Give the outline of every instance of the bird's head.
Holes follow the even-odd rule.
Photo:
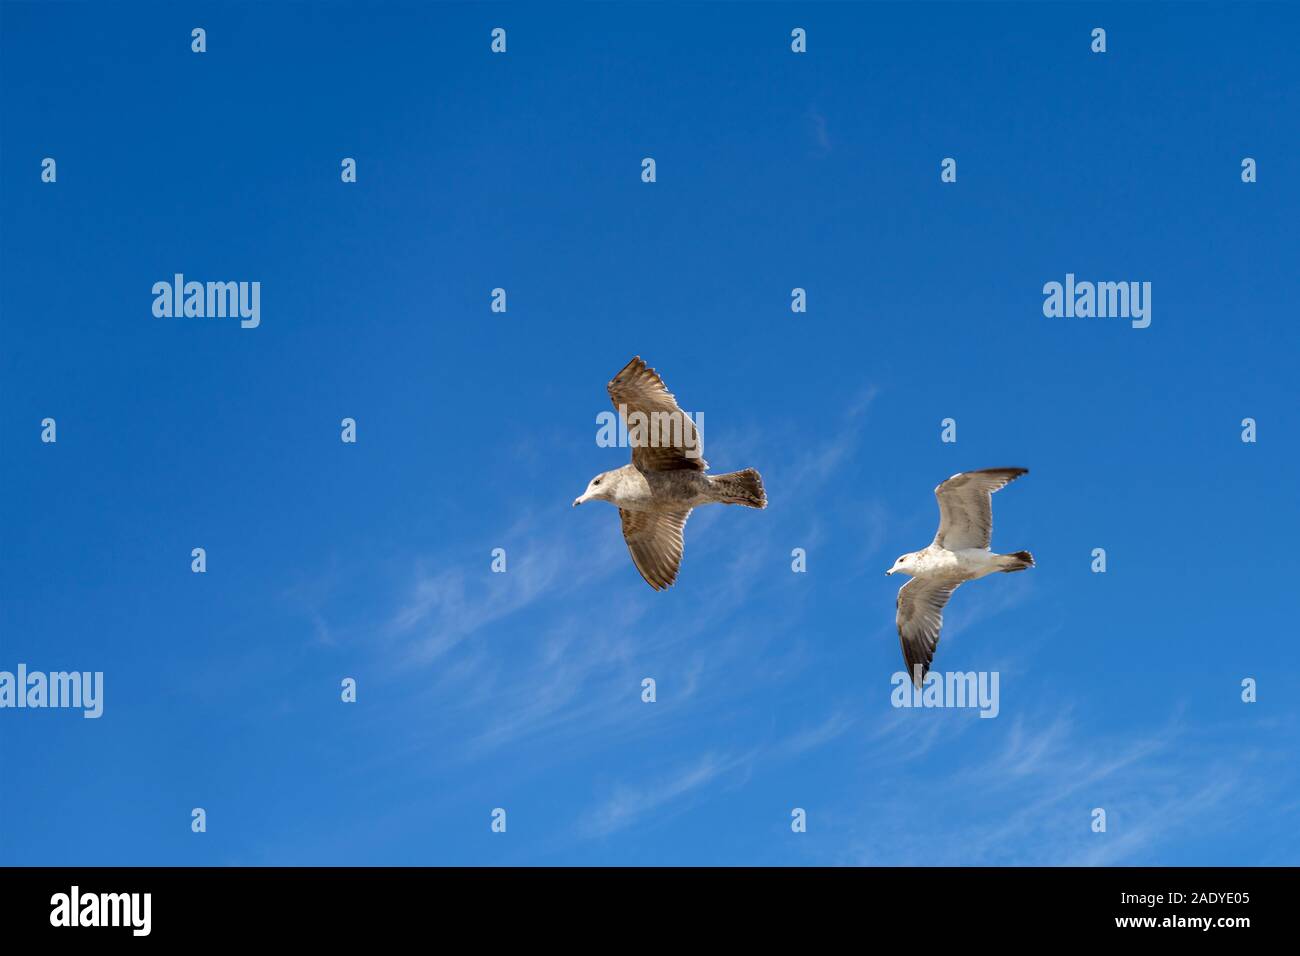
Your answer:
[[[585,492],[573,501],[573,507],[590,500],[612,500],[612,489],[613,483],[610,472],[604,472],[594,477],[589,483]]]
[[[917,557],[917,553],[913,552],[899,556],[892,567],[885,572],[887,576],[899,572],[911,575],[914,573],[914,563]]]

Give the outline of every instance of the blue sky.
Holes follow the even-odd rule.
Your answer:
[[[1298,482],[1295,301],[1300,11],[1288,5],[732,5],[436,6],[20,4],[0,6],[1,442],[0,669],[104,671],[104,714],[0,710],[0,862],[20,864],[1294,864],[1300,861],[1294,615]],[[759,468],[769,509],[709,508],[691,518],[679,584],[655,594],[633,570],[610,505],[569,508],[592,475],[626,461],[594,440],[607,380],[636,354],[658,369],[687,410],[703,412],[714,471]],[[1034,551],[1037,568],[968,585],[950,603],[936,668],[1000,672],[1000,714],[891,708],[891,675],[901,668],[889,564],[934,536],[936,483],[958,471],[1007,464],[1031,472],[995,498],[994,549]],[[261,281],[261,324],[152,316],[152,284],[179,272],[192,279]],[[1043,317],[1042,286],[1065,277],[1152,282],[1152,323]],[[790,312],[791,288],[808,289],[808,313]],[[495,26],[508,29],[508,53],[488,52]],[[1108,29],[1106,54],[1089,52],[1092,27]],[[341,158],[357,158],[358,183],[340,182]],[[794,26],[808,30],[808,54],[789,51]],[[340,442],[341,418],[357,419],[358,443]],[[942,158],[958,160],[958,182],[940,183]],[[1258,160],[1259,182],[1241,182],[1242,157]],[[508,313],[488,310],[496,286],[508,289]],[[193,547],[207,549],[208,572],[190,573]],[[489,832],[494,807],[508,810],[507,833]],[[207,833],[190,832],[191,808],[207,810]],[[207,29],[207,53],[189,51],[193,27]],[[44,417],[57,419],[57,444],[39,441]],[[57,183],[40,182],[42,158],[57,159]],[[807,573],[791,573],[791,549],[807,549]],[[355,705],[338,699],[346,676],[359,682]],[[1258,421],[1258,442],[1240,441],[1242,418]],[[1244,677],[1258,680],[1258,702],[1240,701]],[[793,807],[807,810],[808,832],[790,831]],[[1090,830],[1093,807],[1107,809],[1107,833]],[[957,443],[939,441],[945,417],[958,421]],[[645,156],[657,160],[657,183],[639,180]],[[657,680],[658,702],[640,701],[645,676]]]

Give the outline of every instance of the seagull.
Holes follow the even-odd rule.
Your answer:
[[[760,475],[755,469],[708,476],[699,434],[692,419],[682,411],[658,374],[638,356],[632,359],[606,386],[615,408],[627,424],[632,464],[596,475],[583,494],[573,501],[573,507],[590,500],[606,500],[618,506],[624,536],[634,565],[647,583],[656,591],[670,587],[676,579],[683,554],[683,529],[693,507],[709,503],[738,504],[757,509],[766,508],[767,501]]]
[[[942,518],[935,540],[925,549],[901,555],[885,575],[901,572],[912,577],[898,592],[896,621],[903,655],[915,685],[920,688],[934,655],[942,624],[942,610],[958,585],[993,573],[1021,571],[1034,566],[1033,556],[1027,551],[999,554],[989,552],[992,527],[991,495],[1028,471],[1022,468],[994,468],[956,474],[934,488]]]

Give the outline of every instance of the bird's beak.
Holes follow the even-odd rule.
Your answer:
[[[892,568],[885,572],[885,575],[888,576],[892,575],[893,572],[894,574],[894,569]]]
[[[586,500],[586,496],[580,496],[573,501],[572,506],[576,507],[582,503]]]

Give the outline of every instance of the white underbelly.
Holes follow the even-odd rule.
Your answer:
[[[975,578],[984,576],[1000,569],[997,560],[997,556],[984,549],[965,549],[954,553],[956,560],[956,565],[964,576]]]
[[[957,551],[939,549],[925,554],[919,563],[918,571],[925,577],[952,579],[956,581],[978,578],[998,570],[996,556],[983,549],[965,549]]]

